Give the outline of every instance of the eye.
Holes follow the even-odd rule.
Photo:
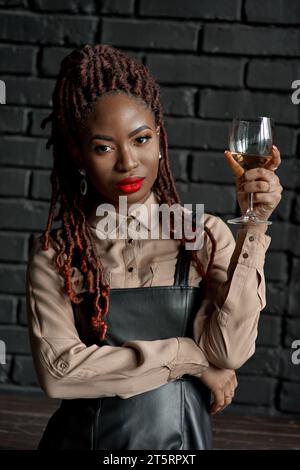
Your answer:
[[[106,148],[110,148],[109,146],[103,145],[97,145],[99,146],[95,146],[94,149],[96,153],[108,153],[104,150],[102,149]]]
[[[94,151],[97,153],[107,153],[109,152],[104,149],[110,149],[110,147],[106,145],[99,145],[94,147]],[[141,136],[135,139],[138,143],[143,145],[144,144],[149,141],[152,137],[151,135],[144,135],[146,136]],[[144,139],[147,140],[143,142],[139,141]]]
[[[141,136],[137,138],[136,137],[136,141],[139,141],[139,139],[146,139],[146,142],[147,142],[153,137],[150,135],[144,135],[146,136]],[[144,142],[140,142],[138,143],[143,143],[141,144],[146,143]]]

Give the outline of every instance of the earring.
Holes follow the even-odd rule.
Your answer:
[[[85,178],[86,174],[86,170],[85,169],[81,169],[80,168],[79,173],[84,176],[83,177],[80,183],[80,191],[82,195],[85,195],[87,191],[87,180]]]
[[[159,159],[163,158],[162,157],[160,152],[159,155]]]

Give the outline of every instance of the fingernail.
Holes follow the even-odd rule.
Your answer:
[[[277,148],[273,143],[272,147],[273,149],[277,149]]]

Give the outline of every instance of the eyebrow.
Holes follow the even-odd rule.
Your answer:
[[[114,141],[114,139],[110,136],[98,134],[96,135],[94,135],[89,141],[89,143],[93,141],[91,140],[98,139],[110,141]],[[153,130],[147,125],[143,125],[132,131],[128,134],[128,137],[131,137],[137,133],[145,129],[148,129]]]

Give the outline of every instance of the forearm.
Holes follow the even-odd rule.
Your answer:
[[[194,325],[195,340],[206,356],[209,362],[220,368],[237,369],[247,361],[255,351],[255,342],[257,335],[257,328],[260,312],[266,305],[265,292],[265,282],[263,269],[266,250],[272,240],[258,229],[245,228],[238,231],[235,250],[232,255],[227,271],[227,279],[218,285],[214,297],[204,301],[197,314]]]

